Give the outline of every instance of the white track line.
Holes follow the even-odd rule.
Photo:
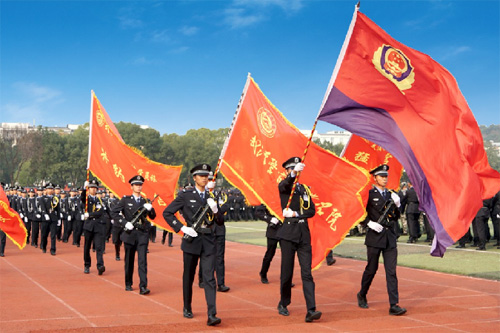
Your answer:
[[[85,316],[58,297],[32,278],[18,268],[7,260],[4,261],[8,264],[26,278],[45,292],[51,296],[59,302],[86,322],[92,327],[97,327],[97,325],[92,322]]]

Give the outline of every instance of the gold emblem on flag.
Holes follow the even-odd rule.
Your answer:
[[[276,121],[274,117],[270,111],[263,107],[262,107],[258,110],[257,115],[257,121],[259,128],[260,132],[264,135],[269,138],[273,138],[276,132],[277,124],[276,126]]]
[[[105,123],[105,119],[103,114],[100,108],[98,108],[96,114],[96,119],[99,126],[102,127]]]
[[[404,90],[410,89],[415,80],[415,76],[414,69],[411,65],[410,61],[402,51],[389,45],[381,45],[375,52],[373,56],[372,62],[377,70],[385,77],[388,79],[404,94]]]

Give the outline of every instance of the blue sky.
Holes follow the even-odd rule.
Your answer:
[[[28,122],[46,126],[88,123],[90,108],[90,92],[92,88],[113,120],[148,125],[163,133],[184,134],[188,129],[229,127],[249,71],[272,102],[300,129],[310,129],[315,120],[348,28],[356,1],[245,0],[223,1],[11,1],[1,0],[0,62],[0,122]],[[399,41],[434,58],[454,75],[479,124],[500,124],[500,1],[366,1],[361,2],[361,11]],[[321,133],[339,128],[321,122],[318,129]]]

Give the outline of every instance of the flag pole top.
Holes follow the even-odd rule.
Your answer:
[[[355,7],[357,11],[358,9],[359,11],[360,6],[360,2],[359,0]]]

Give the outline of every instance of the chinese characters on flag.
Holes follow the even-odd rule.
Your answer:
[[[182,166],[170,166],[151,161],[136,149],[126,145],[106,112],[92,91],[91,118],[89,140],[89,148],[88,169],[99,179],[103,186],[107,187],[119,197],[131,194],[131,187],[127,180],[136,175],[140,175],[146,179],[143,185],[143,194],[151,200],[157,195],[159,196],[153,204],[158,216],[152,222],[163,229],[172,230],[163,218],[161,213],[173,199]]]
[[[402,166],[391,154],[381,147],[357,135],[352,134],[349,141],[344,150],[342,157],[346,158],[349,161],[369,171],[382,164],[387,164],[389,167],[389,172],[387,188],[395,190],[399,189],[399,183],[403,170]],[[374,184],[373,177],[371,179],[372,184]]]
[[[282,219],[282,212],[277,184],[287,175],[281,165],[284,161],[293,156],[302,156],[308,139],[279,112],[260,90],[255,82],[249,76],[239,111],[223,151],[220,170],[228,181],[240,189],[252,205],[265,204],[272,214]],[[309,220],[312,246],[312,267],[317,268],[324,259],[328,251],[340,243],[348,232],[365,214],[365,208],[361,192],[369,183],[369,176],[366,171],[342,159],[312,143],[306,158],[306,168],[300,178],[300,182],[310,186],[316,208],[316,216]]]

